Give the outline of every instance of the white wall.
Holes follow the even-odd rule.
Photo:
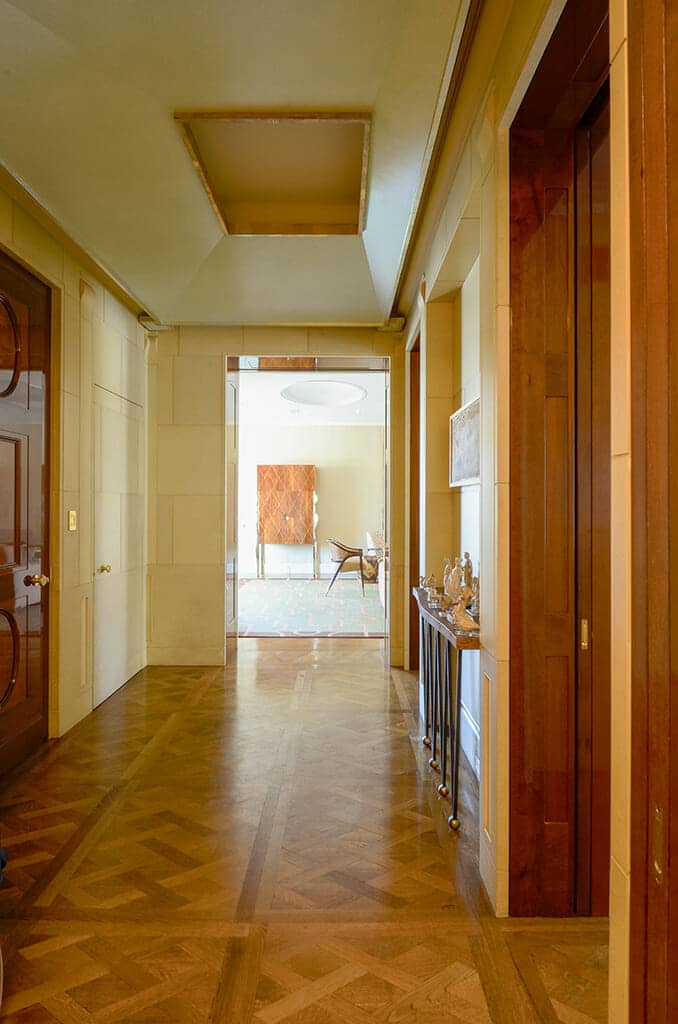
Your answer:
[[[311,464],[316,466],[318,503],[317,535],[321,554],[321,571],[330,572],[326,541],[328,537],[335,537],[351,545],[365,546],[365,531],[382,528],[384,497],[384,430],[377,426],[310,425],[278,426],[272,429],[263,418],[259,424],[244,423],[241,427],[239,454],[239,572],[241,577],[256,576],[256,482],[257,464]],[[266,545],[266,572],[311,573],[313,567],[311,547]]]

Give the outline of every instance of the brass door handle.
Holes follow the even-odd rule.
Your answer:
[[[109,564],[102,564],[99,568],[99,572],[103,574],[104,573],[111,573],[113,567]]]
[[[24,584],[27,586],[36,586],[45,587],[50,582],[50,578],[43,574],[38,575],[27,575],[24,579]]]

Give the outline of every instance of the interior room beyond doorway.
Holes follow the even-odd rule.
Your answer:
[[[240,636],[317,636],[386,637],[387,587],[386,489],[388,365],[384,359],[247,357],[240,360],[238,375],[238,632]]]

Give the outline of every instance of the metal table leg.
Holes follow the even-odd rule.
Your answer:
[[[452,813],[448,819],[448,826],[455,831],[459,830],[460,824],[458,812],[459,778],[460,744],[461,683],[462,679],[462,650],[457,648],[456,657],[456,680],[454,730],[452,753],[451,778],[452,792]]]
[[[449,791],[447,784],[448,746],[451,735],[450,723],[451,705],[450,650],[450,642],[444,639],[444,659],[442,685],[441,745],[441,781],[438,787],[438,793],[444,797],[448,797]]]
[[[424,734],[422,741],[425,746],[431,747],[431,684],[430,661],[430,638],[429,627],[422,617],[420,619],[420,634],[422,638],[422,656],[420,660],[420,671],[422,675],[424,690],[424,713],[425,717],[424,726]]]
[[[429,761],[429,766],[435,770],[439,770],[439,763],[438,756],[440,732],[440,679],[441,675],[440,668],[440,638],[437,630],[432,630],[432,641],[433,647],[432,662],[432,718],[431,734],[432,744],[432,756]]]

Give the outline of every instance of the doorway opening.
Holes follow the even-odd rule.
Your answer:
[[[231,474],[238,500],[226,506],[237,522],[237,561],[230,557],[230,566],[237,564],[237,637],[388,637],[387,439],[388,435],[388,360],[315,357],[247,357],[237,360],[237,469]],[[229,375],[232,388],[236,370],[232,366]]]
[[[510,780],[511,791],[510,912],[516,916],[606,915],[609,897],[610,825],[610,245],[610,185],[607,3],[569,0],[512,125],[510,140],[511,228],[511,627],[511,725]]]

